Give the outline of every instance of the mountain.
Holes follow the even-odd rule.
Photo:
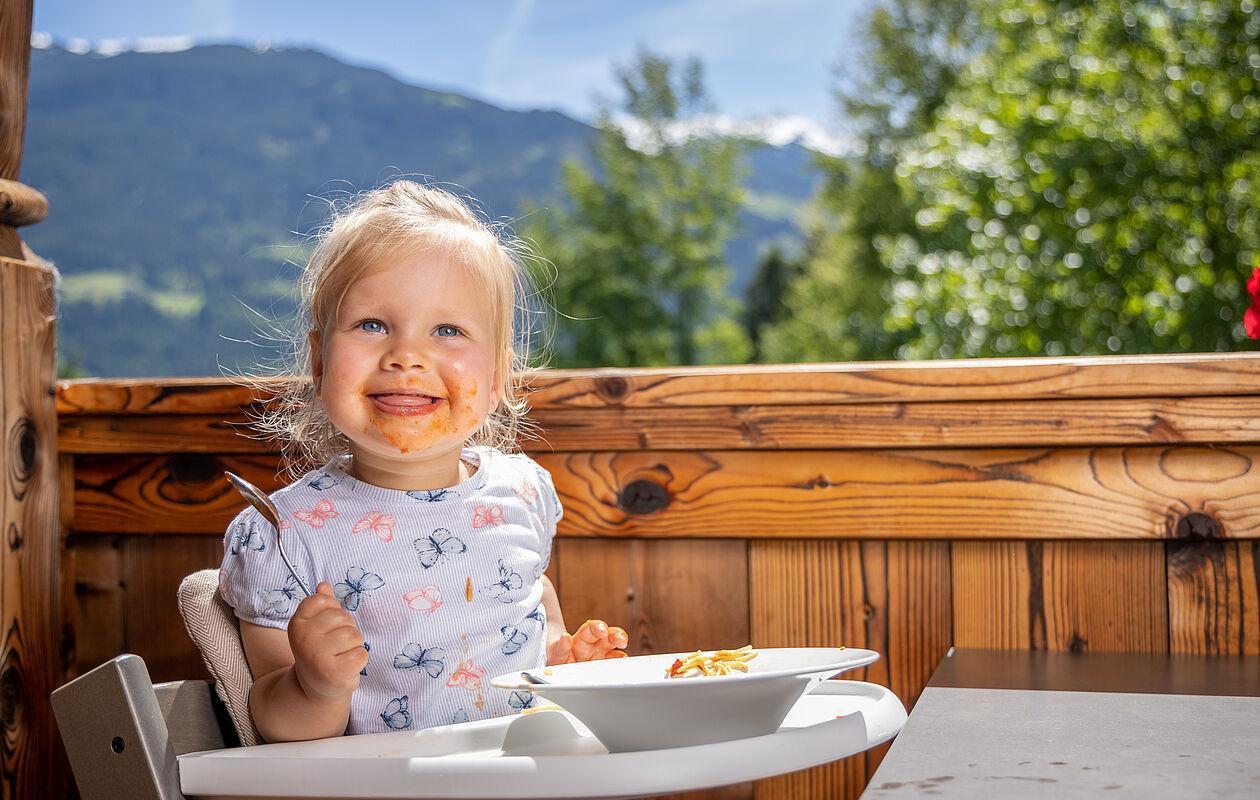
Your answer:
[[[585,157],[594,129],[556,111],[508,111],[467,97],[406,84],[380,71],[348,65],[319,52],[213,45],[172,53],[124,53],[109,57],[76,54],[56,47],[33,50],[22,180],[49,196],[50,217],[22,234],[37,252],[56,263],[63,276],[58,334],[61,359],[94,376],[215,375],[221,367],[246,367],[280,353],[246,340],[265,341],[265,316],[283,316],[292,308],[291,285],[307,250],[303,237],[326,216],[329,201],[400,174],[426,176],[463,188],[494,218],[513,218],[523,200],[553,201],[561,164],[568,157]],[[740,292],[750,278],[760,246],[771,240],[797,237],[793,216],[816,187],[808,150],[795,146],[758,148],[750,155],[749,201],[740,238],[729,246],[733,292]]]

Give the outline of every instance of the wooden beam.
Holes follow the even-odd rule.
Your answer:
[[[709,408],[541,409],[531,415],[541,428],[537,437],[523,441],[524,449],[541,452],[573,452],[597,450],[758,450],[1082,446],[1174,443],[1239,444],[1260,442],[1260,396],[934,403],[884,403],[853,405],[783,406],[725,406]],[[63,453],[261,453],[275,451],[276,444],[259,439],[242,414],[112,415],[66,415],[59,419],[58,450]]]
[[[1260,539],[1260,474],[1250,466],[1260,458],[1260,447],[1167,447],[909,451],[732,451],[535,454],[553,476],[566,512],[560,524],[561,535],[622,538],[782,538],[1154,540],[1194,536],[1221,539]],[[275,455],[177,455],[169,456],[76,456],[75,532],[128,533],[203,533],[220,535],[243,503],[221,475],[228,468],[268,491],[280,486]]]
[[[827,404],[1217,396],[1260,394],[1260,354],[1252,353],[1056,358],[988,359],[946,361],[884,362],[581,370],[547,370],[534,373],[525,391],[534,410],[580,408],[669,408],[766,405],[770,406]],[[108,379],[90,379],[61,382],[57,399],[58,414],[233,414],[262,397],[223,378]]]

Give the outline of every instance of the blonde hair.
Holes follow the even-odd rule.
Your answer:
[[[519,438],[532,432],[533,423],[526,419],[527,403],[519,390],[527,379],[530,333],[528,324],[515,325],[518,310],[527,321],[530,284],[524,261],[532,256],[527,246],[498,224],[488,222],[450,191],[401,179],[364,193],[335,209],[316,237],[318,243],[299,277],[299,304],[295,324],[287,337],[292,348],[291,357],[272,375],[245,379],[265,400],[250,414],[251,425],[263,438],[279,442],[286,473],[293,479],[349,451],[349,440],[326,418],[312,374],[311,333],[322,341],[352,283],[384,259],[424,252],[440,254],[452,263],[467,268],[480,282],[490,303],[495,356],[494,375],[499,388],[494,409],[468,439],[468,443],[487,445],[511,452],[519,448]]]

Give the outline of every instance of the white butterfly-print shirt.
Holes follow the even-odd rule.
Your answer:
[[[500,673],[541,667],[545,660],[545,618],[540,577],[547,566],[557,523],[563,513],[548,472],[527,456],[479,447],[464,449],[463,460],[478,466],[474,476],[447,489],[406,492],[365,484],[345,472],[344,462],[334,461],[270,495],[281,515],[283,552],[303,582],[313,590],[319,581],[329,581],[343,607],[353,614],[368,643],[369,661],[352,702],[347,734],[423,728],[514,713],[535,704],[532,694],[492,688],[489,680]],[[239,618],[260,625],[284,629],[304,594],[282,559],[272,527],[249,507],[233,520],[225,535],[220,591]]]

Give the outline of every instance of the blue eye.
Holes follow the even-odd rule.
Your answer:
[[[381,321],[369,319],[359,323],[357,327],[369,333],[382,333],[385,331],[385,327]]]
[[[459,336],[461,333],[460,329],[452,325],[446,324],[437,326],[436,331],[439,336]]]

